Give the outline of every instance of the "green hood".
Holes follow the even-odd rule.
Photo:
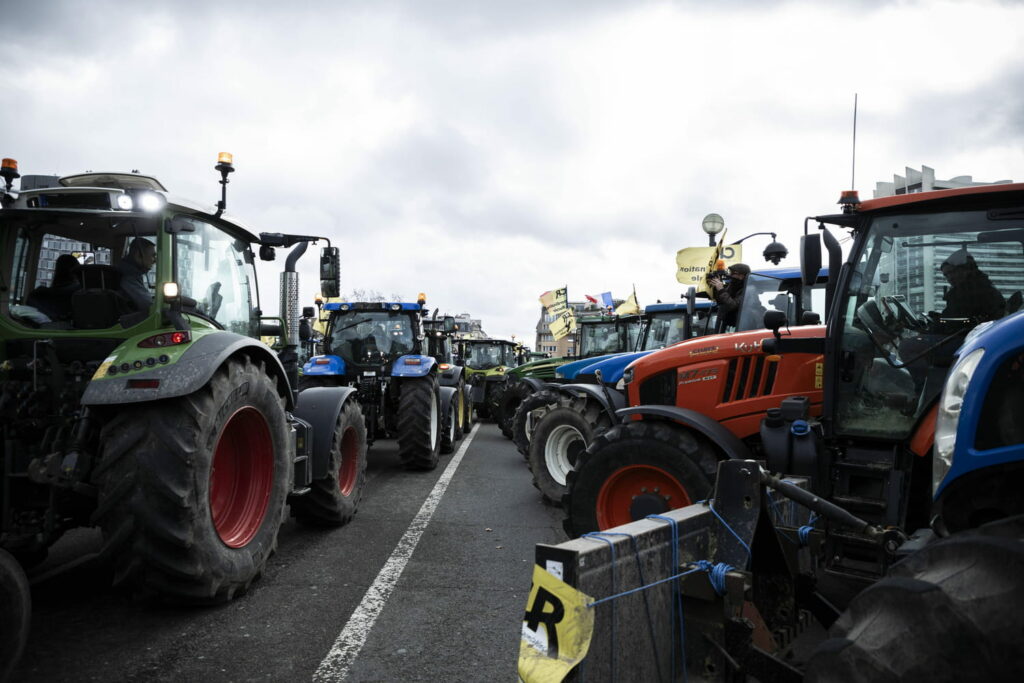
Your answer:
[[[514,378],[531,377],[544,380],[551,380],[555,379],[555,370],[562,365],[575,359],[566,357],[558,357],[556,358],[550,358],[540,359],[523,364],[509,371],[507,375]]]

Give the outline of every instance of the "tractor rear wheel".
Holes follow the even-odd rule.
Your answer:
[[[28,581],[21,566],[11,554],[0,548],[0,681],[7,681],[23,652],[28,639],[31,616],[31,595]]]
[[[453,395],[445,412],[442,422],[440,452],[442,454],[449,454],[453,452],[455,448],[455,444],[458,440],[457,436],[458,408],[456,396]]]
[[[349,522],[356,513],[365,485],[367,461],[367,444],[365,423],[358,401],[348,400],[340,413],[331,438],[327,475],[310,483],[310,492],[294,499],[290,507],[298,522],[312,526],[322,526],[339,527]]]
[[[468,385],[464,385],[462,398],[464,409],[463,430],[464,434],[468,434],[471,430],[475,422],[476,418],[474,411],[474,407]]]
[[[573,470],[567,474],[567,492],[562,502],[567,516],[562,526],[571,538],[584,533],[608,529],[651,515],[686,506],[709,495],[718,460],[709,445],[685,429],[664,421],[644,420],[618,425],[596,437],[587,450],[582,453]]]
[[[560,504],[567,491],[567,477],[582,454],[597,436],[611,428],[611,421],[606,412],[593,400],[563,396],[536,424],[529,450],[529,462],[534,485],[549,503]]]
[[[1024,529],[1024,516],[1018,516],[966,531],[931,544],[892,567],[887,577],[858,594],[830,630],[830,639],[823,642],[809,660],[805,681],[934,681],[960,679],[995,681],[1024,680],[1024,658],[1019,649],[1024,620],[1019,607],[1024,603],[1024,547],[1021,542]]]
[[[403,464],[411,468],[426,470],[433,470],[438,464],[441,436],[441,408],[438,382],[435,375],[419,378],[404,378],[401,384],[397,419],[398,425],[398,455]]]
[[[96,469],[97,507],[93,518],[103,531],[104,552],[114,563],[116,585],[131,585],[143,595],[155,595],[188,602],[224,602],[246,589],[262,572],[276,544],[291,480],[285,398],[261,362],[237,355],[220,367],[205,387],[190,395],[149,404],[125,405],[101,430],[100,458]]]
[[[533,385],[523,381],[517,381],[510,384],[506,382],[504,389],[498,401],[498,408],[495,414],[495,418],[503,435],[507,438],[514,438],[513,421],[522,402],[534,392]]]
[[[466,422],[466,409],[465,384],[461,379],[455,387],[456,391],[451,400],[455,410],[455,425],[454,442],[460,442],[469,428]]]
[[[521,398],[516,409],[511,423],[512,439],[520,453],[529,460],[530,446],[533,431],[537,426],[541,418],[558,404],[561,394],[554,389],[543,389],[543,390],[531,393]]]

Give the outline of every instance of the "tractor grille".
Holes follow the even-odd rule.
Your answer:
[[[676,369],[674,368],[654,375],[642,382],[639,389],[640,403],[644,405],[667,405],[671,406],[676,404]]]
[[[762,396],[771,395],[776,377],[778,362],[767,362],[764,355],[757,355],[731,359],[728,366],[722,397],[723,403]]]

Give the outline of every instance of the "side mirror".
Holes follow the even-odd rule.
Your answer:
[[[302,308],[302,316],[300,317],[307,318],[314,318],[316,315],[316,308],[311,306],[307,306]]]
[[[321,293],[325,297],[329,298],[338,297],[340,294],[340,262],[339,249],[336,247],[325,247],[321,250],[320,267]]]
[[[773,335],[777,338],[781,337],[779,330],[788,325],[787,317],[785,312],[775,310],[765,312],[763,320],[764,327],[772,331]]]
[[[186,232],[191,233],[196,231],[196,223],[191,217],[179,214],[172,217],[170,221],[165,224],[165,231],[171,234],[184,233]]]
[[[692,319],[695,312],[696,289],[694,286],[690,286],[686,293],[686,306],[687,316]]]
[[[800,242],[801,255],[801,273],[802,281],[805,286],[812,286],[816,283],[818,275],[822,266],[821,242],[819,234],[803,235]]]
[[[276,254],[274,247],[267,245],[261,245],[259,251],[259,256],[261,260],[266,261],[271,261],[275,260]]]

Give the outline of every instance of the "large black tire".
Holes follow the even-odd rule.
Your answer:
[[[398,414],[398,455],[403,464],[413,469],[431,470],[437,467],[441,440],[441,425],[442,421],[439,388],[436,376],[431,375],[421,378],[408,378],[401,380]]]
[[[557,406],[562,395],[554,389],[541,389],[543,390],[528,394],[521,398],[517,406],[511,423],[512,439],[520,453],[528,459],[533,429],[539,424],[539,420],[551,409]]]
[[[469,428],[466,424],[466,405],[465,386],[464,382],[460,379],[455,388],[457,392],[452,396],[451,401],[455,408],[455,412],[456,418],[453,438],[454,442],[460,442]]]
[[[511,383],[506,383],[501,394],[497,399],[497,409],[494,416],[495,420],[504,436],[509,439],[513,439],[513,421],[520,404],[529,396],[535,392],[533,386],[526,382],[518,381]]]
[[[567,492],[562,502],[567,516],[562,526],[571,538],[584,533],[603,530],[705,499],[710,493],[718,462],[712,446],[692,433],[673,423],[651,420],[644,420],[617,425],[594,439],[567,477]]]
[[[218,369],[206,386],[189,396],[152,403],[123,406],[101,430],[100,456],[95,473],[99,501],[93,519],[103,530],[104,553],[113,561],[115,585],[131,586],[142,596],[158,596],[188,602],[223,602],[244,591],[262,572],[275,546],[293,476],[284,398],[263,365],[244,356],[234,356]]]
[[[459,410],[457,403],[457,396],[453,395],[443,416],[441,428],[441,435],[440,454],[449,454],[453,452],[459,436],[457,429]]]
[[[22,654],[28,639],[31,615],[31,597],[29,585],[23,569],[14,557],[5,550],[0,549],[0,683],[8,681],[11,674]]]
[[[596,401],[578,397],[562,396],[557,403],[553,404],[536,425],[529,450],[529,465],[532,473],[533,483],[548,503],[560,504],[567,491],[567,477],[582,454],[597,436],[611,428],[611,419]]]
[[[474,407],[468,385],[464,385],[463,390],[464,411],[463,430],[463,434],[468,434],[471,430],[476,420]]]
[[[819,682],[976,681],[1024,681],[1024,651],[1020,650],[1024,632],[1024,580],[1024,516],[1000,521],[935,542],[892,567],[889,576],[861,592],[830,630],[830,639],[822,643],[809,661],[806,680]]]
[[[313,526],[339,527],[349,522],[356,513],[365,487],[367,460],[367,444],[365,422],[358,402],[351,398],[345,404],[339,416],[332,434],[327,476],[311,482],[309,492],[294,499],[291,505],[292,513],[299,522]]]

